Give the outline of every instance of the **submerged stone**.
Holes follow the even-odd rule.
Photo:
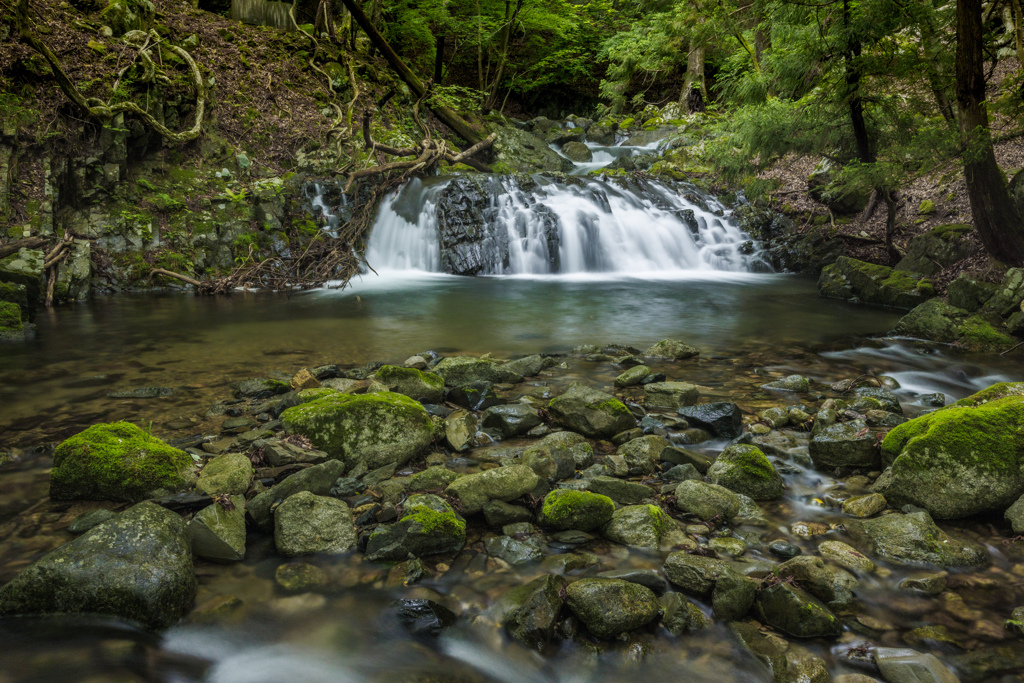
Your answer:
[[[895,563],[913,566],[932,565],[946,568],[987,566],[990,558],[985,547],[980,544],[956,538],[939,529],[925,510],[907,514],[893,514],[865,520],[849,520],[844,524],[858,544],[864,546],[869,555],[874,555]]]
[[[48,554],[25,569],[0,590],[0,615],[89,613],[108,615],[137,621],[150,628],[165,628],[180,619],[190,608],[196,591],[196,586],[189,535],[184,523],[177,514],[147,501],[136,505]]]

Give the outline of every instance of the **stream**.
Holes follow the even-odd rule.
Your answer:
[[[688,198],[655,184],[647,195],[594,179],[523,186],[507,177],[481,203],[481,241],[461,244],[459,259],[446,260],[440,247],[438,210],[452,197],[450,180],[414,181],[383,205],[366,256],[373,269],[344,289],[207,298],[176,294],[132,294],[101,298],[39,314],[34,341],[0,350],[0,452],[11,456],[0,468],[0,585],[38,557],[71,539],[65,527],[90,504],[49,504],[46,494],[53,445],[91,424],[124,419],[146,426],[166,440],[217,432],[222,418],[206,413],[211,404],[231,397],[232,384],[250,377],[290,378],[300,368],[332,364],[351,369],[376,361],[399,364],[415,353],[494,355],[499,358],[552,353],[563,366],[529,379],[509,394],[551,398],[576,381],[607,389],[623,367],[570,354],[576,345],[619,343],[644,348],[664,338],[681,339],[701,349],[700,359],[685,364],[651,361],[651,369],[702,387],[702,401],[734,401],[749,415],[776,405],[814,404],[819,394],[780,396],[759,389],[769,380],[798,372],[822,386],[867,374],[893,377],[907,418],[932,409],[938,393],[947,404],[999,381],[1024,381],[1020,364],[995,355],[958,356],[948,348],[885,337],[901,312],[821,299],[809,278],[771,272],[713,197]],[[772,677],[722,624],[677,638],[653,627],[608,642],[566,638],[539,655],[505,637],[493,611],[501,594],[545,572],[538,563],[509,567],[483,553],[481,525],[471,525],[465,548],[455,558],[424,558],[427,574],[406,587],[383,565],[364,562],[361,554],[308,558],[329,576],[329,590],[287,595],[275,586],[276,556],[272,537],[250,531],[246,560],[231,566],[196,560],[199,587],[194,614],[164,633],[152,634],[112,619],[73,617],[0,619],[0,637],[6,646],[0,681],[390,681],[602,682],[627,680],[768,681]],[[956,599],[900,593],[895,586],[918,571],[881,563],[878,572],[860,577],[857,607],[840,639],[802,641],[800,645],[825,661],[832,676],[860,672],[843,651],[867,643],[929,651],[956,668],[965,654],[1006,644],[1002,623],[1011,608],[1024,603],[1024,557],[1006,551],[1001,520],[979,519],[941,525],[985,544],[994,560],[991,568],[947,577]],[[782,458],[786,496],[761,505],[768,527],[741,529],[752,541],[742,560],[759,567],[772,559],[763,547],[779,538],[814,553],[814,533],[828,533],[845,518],[833,501],[866,491],[864,478],[837,479],[808,466],[806,434],[795,433]],[[391,604],[396,597],[435,599],[461,617],[439,637],[408,630]],[[580,549],[597,556],[601,570],[661,568],[663,555],[628,549],[598,537]],[[583,172],[644,149],[600,148]],[[713,457],[727,445],[714,438],[691,447]],[[480,278],[452,274],[454,262],[476,264]],[[111,393],[157,388],[151,398],[111,397]],[[473,456],[448,466],[475,472]]]

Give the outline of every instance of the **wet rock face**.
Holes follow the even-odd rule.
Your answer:
[[[0,614],[98,613],[133,620],[152,628],[162,628],[173,624],[190,609],[196,588],[190,539],[185,525],[178,514],[144,501],[55,550],[31,565],[0,590]]]
[[[822,296],[906,309],[910,309],[924,302],[935,294],[933,283],[917,274],[896,270],[883,266],[871,264],[846,257],[839,257],[834,264],[824,268],[819,279],[818,287]]]

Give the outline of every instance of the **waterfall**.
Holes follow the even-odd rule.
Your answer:
[[[385,199],[375,220],[365,258],[375,270],[412,270],[468,275],[529,275],[603,273],[644,276],[695,271],[771,272],[771,268],[758,254],[753,241],[729,218],[730,213],[714,198],[701,193],[691,186],[609,176],[600,178],[472,175],[448,179],[413,180]]]

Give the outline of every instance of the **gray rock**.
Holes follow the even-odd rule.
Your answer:
[[[875,437],[863,420],[854,420],[846,423],[836,423],[819,431],[811,440],[809,447],[809,453],[816,467],[824,469],[846,467],[869,469],[877,467],[879,463],[879,454]]]
[[[658,599],[663,611],[662,624],[674,636],[682,635],[692,630],[700,630],[710,627],[712,622],[698,607],[684,597],[681,593],[671,592],[665,594]]]
[[[614,477],[602,476],[594,476],[587,481],[586,488],[590,491],[607,496],[617,503],[625,505],[634,505],[654,496],[654,492],[648,486],[635,482],[626,481]]]
[[[949,670],[938,658],[931,654],[924,654],[911,649],[899,648],[879,648],[875,647],[872,651],[880,672],[886,683],[959,683],[958,677]]]
[[[116,517],[118,513],[105,509],[95,509],[81,514],[76,517],[68,527],[68,532],[75,535],[79,535],[107,521]]]
[[[661,456],[662,461],[678,465],[692,465],[700,474],[705,475],[709,469],[712,463],[712,459],[701,453],[676,447],[673,447],[662,451]]]
[[[444,397],[444,381],[439,375],[408,367],[384,365],[375,372],[374,379],[384,385],[389,391],[404,395],[422,403],[440,403]]]
[[[704,478],[697,469],[691,464],[687,463],[688,464],[676,465],[662,474],[662,478],[666,481],[671,482],[680,482],[690,480],[701,480]]]
[[[562,154],[574,162],[585,163],[590,162],[593,157],[591,150],[584,143],[576,141],[570,141],[563,144],[562,149]]]
[[[206,464],[200,474],[195,487],[197,491],[203,492],[212,496],[223,495],[243,495],[248,490],[253,474],[253,468],[252,463],[246,455],[239,453],[226,453],[215,457]]]
[[[670,442],[661,436],[649,435],[633,439],[621,445],[617,450],[617,454],[623,457],[629,469],[629,475],[648,475],[657,472],[660,468],[661,459],[660,455],[667,448],[671,447]]]
[[[881,403],[881,408],[886,411],[899,414],[903,413],[901,405],[897,396],[888,389],[880,387],[859,387],[854,390],[854,394],[859,397],[864,397],[873,398]]]
[[[519,540],[505,535],[487,538],[484,542],[485,551],[489,555],[500,559],[513,566],[519,566],[539,561],[545,556],[537,541],[531,539]]]
[[[507,403],[506,399],[498,396],[492,383],[487,381],[479,381],[460,384],[447,390],[447,400],[452,403],[468,410],[479,411],[495,405]]]
[[[537,411],[527,403],[513,403],[505,405],[492,406],[483,413],[482,426],[487,433],[503,438],[508,438],[524,435],[535,427],[541,424],[541,419]]]
[[[417,492],[426,491],[444,488],[458,478],[458,474],[440,465],[435,465],[412,475],[409,480],[408,490],[412,492]]]
[[[801,638],[824,637],[838,637],[842,632],[842,623],[821,601],[800,589],[784,583],[778,583],[757,592],[756,604],[757,618],[790,635]]]
[[[994,283],[982,282],[962,273],[947,286],[947,297],[950,305],[971,312],[977,312],[983,307],[984,303],[994,295],[999,286]]]
[[[302,470],[288,477],[272,488],[259,494],[249,501],[247,507],[248,515],[258,528],[266,532],[272,531],[274,526],[274,508],[292,495],[304,491],[317,495],[325,495],[329,493],[333,485],[344,472],[344,463],[334,460]]]
[[[461,509],[464,514],[474,514],[481,511],[485,503],[492,500],[510,501],[534,490],[540,481],[536,473],[528,467],[521,465],[512,465],[462,477],[451,483],[445,491],[446,495],[452,495],[459,499]]]
[[[760,418],[772,429],[779,429],[788,425],[790,421],[788,412],[785,408],[774,407],[765,410],[760,414]]]
[[[678,509],[684,512],[695,515],[702,520],[706,521],[716,518],[727,521],[737,516],[740,510],[740,500],[735,493],[724,487],[700,481],[690,480],[679,484],[675,491],[676,499],[675,504]]]
[[[654,550],[659,549],[664,536],[676,528],[676,524],[663,510],[653,505],[634,505],[616,509],[602,529],[602,534],[608,539],[630,547]]]
[[[260,399],[265,399],[275,395],[287,393],[291,391],[290,383],[277,380],[269,379],[257,379],[250,379],[239,382],[235,389],[235,394],[236,398]]]
[[[907,247],[907,253],[897,264],[893,270],[919,274],[927,276],[934,275],[945,268],[972,255],[976,248],[975,244],[970,238],[971,229],[969,225],[944,225],[912,238]]]
[[[699,355],[700,351],[694,347],[687,344],[679,340],[665,339],[655,344],[646,350],[643,355],[648,357],[667,358],[675,360],[681,360],[690,358]]]
[[[602,578],[617,579],[639,584],[645,586],[658,594],[664,593],[668,590],[669,586],[665,578],[658,571],[651,569],[620,569],[600,572],[597,574],[597,578]]]
[[[196,590],[190,540],[184,523],[176,513],[144,501],[51,552],[26,568],[0,590],[0,615],[72,613],[94,613],[135,620],[150,628],[164,628],[176,622],[190,609]]]
[[[680,382],[653,382],[644,385],[645,406],[649,408],[662,408],[677,409],[695,404],[699,398],[699,390],[692,384]]]
[[[546,575],[537,578],[522,586],[512,589],[501,598],[501,606],[504,611],[502,625],[511,637],[530,648],[541,651],[552,637],[564,603],[562,592],[566,584],[563,578],[551,575]]]
[[[1011,507],[1007,509],[1004,516],[1006,520],[1010,522],[1013,532],[1019,534],[1024,534],[1024,496],[1021,496]]]
[[[729,570],[727,563],[720,559],[687,553],[680,551],[669,554],[662,569],[669,581],[694,595],[706,596],[711,594],[718,580],[722,573]]]
[[[570,609],[595,637],[602,638],[612,638],[636,629],[656,619],[660,614],[660,606],[653,592],[649,589],[638,584],[620,580],[595,578],[576,581],[567,587],[567,603]]]
[[[403,516],[396,524],[378,527],[368,539],[365,558],[369,561],[393,561],[404,560],[411,554],[416,557],[458,551],[463,547],[466,537],[466,523],[445,500],[436,495],[420,494],[408,497],[403,506]]]
[[[498,500],[491,500],[483,505],[482,511],[488,524],[493,527],[501,528],[509,524],[528,522],[533,521],[534,515],[528,508]]]
[[[617,376],[614,381],[614,386],[622,388],[636,386],[642,383],[644,379],[652,374],[650,368],[645,365],[636,365]]]
[[[907,514],[893,514],[865,520],[848,520],[845,525],[857,544],[869,555],[874,555],[895,563],[912,566],[933,565],[945,568],[987,566],[990,560],[985,547],[977,543],[956,538],[938,528],[926,511],[920,511]]]
[[[327,453],[313,448],[303,448],[291,443],[279,440],[266,440],[262,446],[263,450],[263,462],[272,467],[280,467],[298,463],[319,464],[325,462],[328,458]]]
[[[192,551],[196,556],[213,561],[230,562],[240,561],[244,559],[246,549],[245,500],[241,495],[231,496],[231,509],[219,503],[215,503],[198,512],[189,524],[189,530],[192,540]]]
[[[566,428],[590,438],[608,438],[636,426],[636,421],[629,409],[617,399],[610,395],[574,382],[565,393],[551,400],[549,410],[557,422]]]
[[[443,378],[446,386],[453,387],[465,385],[476,382],[488,382],[493,384],[506,383],[516,384],[523,382],[523,376],[507,366],[488,359],[469,356],[452,356],[445,358],[434,367],[434,372]]]
[[[844,501],[842,507],[844,513],[855,517],[862,518],[870,517],[884,510],[887,506],[887,501],[883,495],[876,493],[866,495],[853,497]]]
[[[810,385],[810,381],[805,377],[798,375],[791,375],[784,378],[761,385],[761,388],[773,391],[782,391],[798,393],[805,393],[809,391]]]
[[[759,583],[753,579],[741,575],[729,567],[721,573],[715,583],[712,593],[712,604],[714,616],[718,619],[724,621],[735,621],[745,617],[754,603]]]
[[[700,404],[683,407],[677,410],[677,414],[685,418],[691,426],[705,429],[715,436],[730,439],[740,436],[743,430],[742,413],[739,407],[735,403],[725,402],[715,402],[717,403]]]
[[[857,579],[844,570],[825,563],[821,558],[809,556],[798,556],[786,561],[777,568],[776,575],[783,580],[792,578],[802,587],[833,609],[843,609],[852,606],[854,601],[854,591],[858,585]]]
[[[784,483],[781,476],[775,469],[765,455],[756,446],[739,444],[727,447],[718,457],[707,473],[708,480],[713,484],[722,486],[732,491],[743,494],[757,501],[773,500],[782,497],[784,489]]]
[[[510,361],[504,365],[509,370],[524,377],[532,377],[537,375],[544,369],[552,366],[556,362],[551,358],[546,358],[539,355],[526,356],[526,357]]]
[[[474,413],[459,410],[446,417],[444,424],[446,441],[455,452],[462,452],[481,444],[481,440],[487,438],[478,436],[480,429],[480,420]]]
[[[334,498],[316,495],[306,491],[302,491],[291,496],[278,506],[274,514],[274,538],[278,553],[286,557],[317,553],[334,554],[347,552],[356,546],[357,536],[351,512],[347,504]]]

